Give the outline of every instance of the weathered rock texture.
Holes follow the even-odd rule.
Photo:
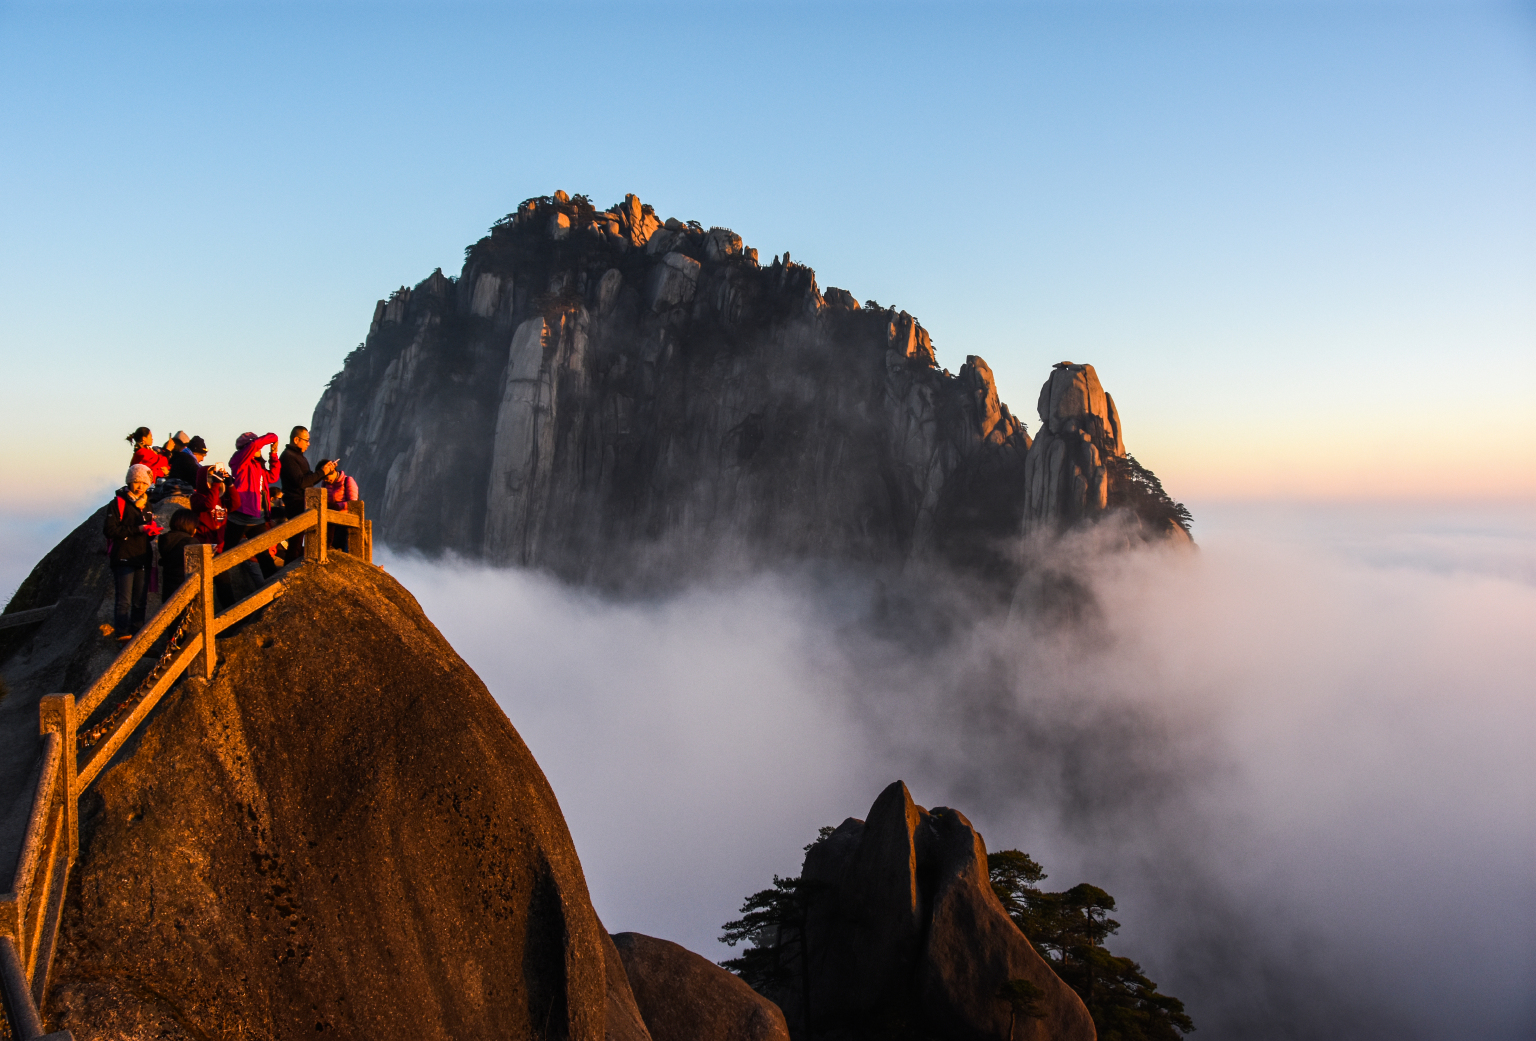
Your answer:
[[[1114,399],[1103,390],[1093,366],[1064,362],[1057,364],[1041,390],[1038,409],[1042,424],[1026,461],[1026,519],[1038,524],[1079,519],[1108,508],[1110,479],[1105,459],[1126,456]]]
[[[365,490],[379,538],[399,547],[455,551],[494,562],[540,566],[577,580],[672,574],[698,567],[706,553],[753,561],[815,558],[899,563],[917,554],[985,561],[1021,528],[1028,432],[1001,402],[986,362],[971,356],[955,375],[937,368],[929,333],[905,311],[858,304],[846,290],[819,291],[813,271],[784,257],[764,266],[732,231],[659,221],[632,196],[608,213],[558,198],[528,202],[471,248],[457,280],[440,273],[379,303],[366,343],[350,355],[315,409],[315,456],[340,457]]]
[[[553,792],[522,741],[482,684],[423,616],[412,598],[384,573],[338,553],[328,566],[305,564],[283,597],[220,642],[220,667],[212,683],[181,682],[82,803],[82,853],[73,875],[48,1004],[50,1022],[82,1039],[171,1037],[544,1038],[645,1041],[624,978],[609,971],[608,940],[590,904],[580,864]]]
[[[635,998],[622,956],[612,937],[605,932],[603,936],[607,987],[607,1024],[605,1041],[654,1041]]]
[[[790,1041],[782,1010],[733,974],[675,943],[635,933],[622,933],[613,937],[642,1015],[654,1041]]]
[[[1041,1019],[1019,1019],[1012,1028],[1017,1041],[1091,1041],[1096,1035],[1090,1016],[1076,994],[1058,978],[1008,916],[990,887],[984,841],[960,812],[944,808],[926,810],[914,803],[904,783],[897,781],[882,792],[863,821],[851,818],[807,851],[801,877],[807,901],[805,940],[810,970],[807,990],[797,954],[787,964],[797,978],[772,994],[794,1024],[809,1024],[803,1035],[812,1038],[936,1038],[975,1041],[1009,1038],[1010,1012],[997,993],[1006,981],[1023,978],[1042,988]]]

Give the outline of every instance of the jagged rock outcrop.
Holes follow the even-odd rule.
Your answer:
[[[1113,398],[1104,391],[1093,366],[1058,362],[1041,390],[1037,409],[1042,423],[1026,462],[1026,518],[1037,523],[1074,520],[1107,509],[1110,483],[1105,458],[1126,455]]]
[[[591,906],[579,861],[554,794],[510,722],[405,591],[385,573],[337,553],[328,565],[303,564],[280,599],[220,638],[220,665],[212,682],[181,681],[83,798],[80,857],[74,869],[45,1011],[52,1027],[86,1039],[339,1036],[370,1039],[504,1037],[649,1041],[606,933]],[[80,526],[22,587],[28,596],[76,598],[90,605],[82,631],[59,634],[61,655],[40,644],[42,631],[10,650],[4,665],[20,699],[53,677],[84,688],[77,666],[95,659],[91,618],[110,587],[90,554],[99,540],[99,515]]]
[[[767,992],[782,1006],[798,1037],[864,1039],[909,1037],[1001,1041],[1009,1037],[1010,1012],[998,993],[1005,981],[1024,978],[1041,989],[1040,1019],[1020,1018],[1012,1027],[1016,1041],[1091,1041],[1096,1035],[1090,1016],[1077,995],[1059,979],[1009,917],[990,886],[984,841],[960,812],[945,808],[925,809],[915,804],[900,780],[884,789],[864,820],[850,818],[807,850],[800,881],[806,903],[804,937],[809,963],[808,986],[798,952],[783,961],[788,980]]]
[[[1026,458],[1024,527],[1044,530],[1057,529],[1116,510],[1128,513],[1143,536],[1189,542],[1187,511],[1164,493],[1159,480],[1127,454],[1118,413],[1112,396],[1104,391],[1092,364],[1057,363],[1041,390],[1037,408],[1042,423]]]
[[[457,280],[438,273],[378,304],[367,342],[350,355],[314,410],[314,456],[339,457],[363,487],[379,538],[397,547],[453,551],[495,562],[546,567],[575,580],[671,577],[728,559],[752,562],[815,558],[897,564],[919,555],[989,562],[1023,519],[1028,432],[1000,401],[989,366],[973,356],[953,375],[937,367],[929,333],[905,311],[859,304],[846,290],[819,291],[813,271],[783,256],[764,266],[732,231],[660,220],[631,195],[607,213],[560,195],[527,203],[471,248]]]
[[[613,937],[638,1007],[653,1041],[790,1041],[782,1010],[730,972],[675,943],[635,933],[622,933]]]

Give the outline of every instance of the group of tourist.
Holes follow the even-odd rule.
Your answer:
[[[186,579],[185,548],[192,544],[210,544],[218,554],[303,513],[307,489],[322,487],[330,509],[344,511],[359,498],[357,483],[340,469],[337,460],[325,459],[312,469],[305,453],[310,444],[309,429],[297,425],[279,456],[277,434],[242,433],[228,464],[205,462],[208,451],[205,439],[180,431],[158,446],[149,427],[140,427],[126,438],[135,447],[125,481],[108,507],[103,530],[108,540],[116,598],[113,624],[102,627],[103,633],[125,643],[143,626],[149,593],[157,583],[164,599]],[[303,556],[303,533],[241,565],[257,586],[272,576],[285,561]],[[161,528],[149,503],[177,493],[189,495],[189,506],[173,511],[167,531]],[[233,603],[235,594],[228,571],[215,577],[215,593],[221,609]],[[344,549],[346,532],[339,527],[332,531],[333,544]]]

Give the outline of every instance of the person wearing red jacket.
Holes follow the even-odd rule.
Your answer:
[[[221,463],[199,467],[195,480],[195,490],[190,499],[191,509],[198,515],[194,542],[212,545],[215,553],[222,552],[227,521],[227,486],[231,476]],[[235,600],[229,573],[224,572],[215,576],[214,583],[217,604],[221,610],[233,605]]]
[[[129,465],[144,465],[150,470],[152,482],[166,476],[170,470],[170,460],[168,455],[155,446],[152,431],[147,427],[141,426],[127,436],[127,440],[136,447]]]
[[[213,545],[216,553],[222,551],[227,518],[227,485],[230,474],[220,463],[209,466],[200,466],[195,479],[195,490],[190,498],[191,508],[199,515],[195,538],[197,542]]]
[[[276,457],[277,434],[271,432],[259,437],[250,431],[237,438],[237,449],[230,461],[229,507],[225,533],[224,547],[226,551],[266,530],[266,517],[270,504],[269,485],[279,479],[280,470]],[[255,565],[246,570],[257,584],[276,572],[277,568],[269,553],[257,554]],[[260,453],[264,447],[270,451],[264,460]]]

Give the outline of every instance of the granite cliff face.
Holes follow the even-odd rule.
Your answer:
[[[1050,437],[1042,453],[1002,401],[986,361],[971,355],[954,375],[938,367],[930,334],[908,313],[859,302],[840,288],[820,292],[813,271],[784,257],[766,264],[727,229],[660,220],[632,195],[606,213],[559,193],[527,202],[471,248],[457,280],[435,274],[379,303],[367,338],[322,395],[312,422],[316,457],[339,457],[364,488],[379,537],[397,547],[456,552],[495,563],[542,566],[573,580],[606,582],[690,573],[726,558],[749,563],[817,559],[899,565],[914,558],[935,558],[985,569],[1008,564],[1008,543],[1028,525],[1073,520],[1105,505],[1106,479],[1091,459],[1110,445],[1124,455],[1114,411],[1090,367],[1075,367],[1083,387],[1042,395]]]

